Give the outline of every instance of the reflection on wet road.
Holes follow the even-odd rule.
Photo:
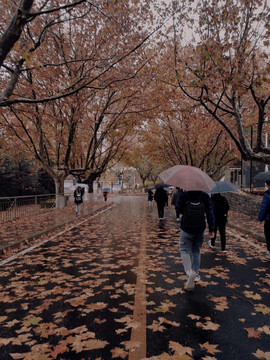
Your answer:
[[[155,204],[149,213],[146,196],[119,196],[114,198],[114,206],[96,216],[23,255],[16,258],[1,267],[0,359],[143,359],[244,359],[269,358],[270,314],[270,286],[269,265],[259,248],[253,248],[235,233],[229,231],[228,241],[229,251],[225,255],[204,245],[202,253],[201,281],[197,284],[194,293],[186,293],[183,289],[185,278],[179,254],[179,224],[175,220],[174,208],[165,208],[165,221],[159,221]]]

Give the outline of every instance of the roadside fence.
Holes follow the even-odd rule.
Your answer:
[[[55,207],[55,194],[46,194],[42,195],[35,195],[12,197],[0,197],[0,222],[6,222],[11,221],[15,219],[21,218],[49,211]]]

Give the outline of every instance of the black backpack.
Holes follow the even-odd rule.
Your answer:
[[[82,193],[81,189],[77,188],[75,192],[75,198],[77,201],[81,201],[82,199]]]
[[[183,215],[182,218],[182,226],[183,230],[192,233],[198,233],[203,231],[205,227],[205,206],[202,200],[202,196],[195,200],[191,200],[189,199],[185,202]]]

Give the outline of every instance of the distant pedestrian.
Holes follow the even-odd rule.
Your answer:
[[[180,236],[180,253],[185,272],[187,276],[187,281],[185,287],[186,291],[192,291],[195,286],[195,282],[200,280],[199,272],[201,256],[200,251],[203,243],[204,233],[206,226],[205,215],[206,215],[209,231],[209,237],[212,238],[214,229],[214,216],[211,201],[209,195],[201,191],[184,191],[179,198],[176,207],[178,212],[183,215],[181,219],[180,228],[181,229]]]
[[[148,191],[148,202],[149,210],[152,210],[152,203],[154,196],[153,192],[150,188]]]
[[[212,248],[216,247],[215,246],[215,242],[217,234],[218,229],[219,230],[221,245],[221,249],[223,253],[227,252],[226,249],[226,227],[228,216],[228,212],[230,208],[229,204],[226,198],[219,193],[211,195],[211,199],[213,208],[214,217],[215,219],[214,236],[213,238],[209,240],[209,246]]]
[[[264,232],[268,251],[270,257],[270,180],[266,180],[267,191],[264,193],[259,213],[258,218],[259,221],[262,222],[264,221]]]
[[[160,187],[157,188],[154,195],[154,200],[156,201],[158,210],[158,215],[160,220],[163,220],[164,218],[164,209],[168,204],[168,195],[164,188],[160,186]]]
[[[108,192],[106,191],[103,192],[104,201],[106,202],[108,198]]]
[[[176,221],[180,221],[180,215],[178,210],[176,209],[176,205],[179,199],[179,198],[183,192],[183,190],[178,187],[176,187],[176,189],[172,196],[171,205],[175,207],[176,215]]]
[[[83,202],[84,188],[80,186],[79,186],[75,189],[74,194],[74,201],[76,205],[76,214],[78,214],[79,215],[81,211],[81,207]]]

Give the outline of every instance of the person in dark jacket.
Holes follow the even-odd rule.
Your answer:
[[[262,222],[264,221],[264,232],[268,251],[270,257],[270,180],[267,180],[266,183],[268,189],[267,190],[264,194],[259,213],[258,218],[259,221]]]
[[[226,198],[219,193],[216,194],[213,194],[211,198],[213,208],[214,218],[215,218],[214,237],[210,240],[209,241],[209,246],[212,248],[216,247],[215,246],[215,242],[217,234],[217,230],[219,230],[221,245],[221,249],[224,254],[226,251],[226,228],[228,212],[230,208],[229,204]]]
[[[172,196],[171,205],[173,205],[175,207],[176,215],[176,221],[180,221],[180,215],[176,208],[176,203],[177,205],[178,200],[181,195],[183,191],[183,190],[178,187],[176,187],[176,189]]]
[[[74,201],[76,205],[76,214],[78,214],[79,215],[81,211],[81,207],[83,202],[84,188],[80,186],[79,186],[75,189],[74,194]]]
[[[162,220],[164,217],[164,208],[167,204],[168,206],[168,195],[164,188],[162,187],[158,187],[155,192],[154,197],[155,202],[156,200],[158,211],[158,215],[160,220]]]
[[[203,242],[204,234],[206,227],[205,214],[207,220],[209,231],[209,236],[211,239],[214,235],[214,217],[211,200],[207,193],[200,191],[184,191],[179,198],[176,207],[177,211],[181,214],[183,214],[180,225],[181,232],[180,233],[180,252],[182,261],[187,278],[186,286],[185,287],[187,291],[192,291],[195,286],[195,281],[200,280],[199,272],[201,255],[200,252]],[[201,219],[195,219],[199,215]]]

